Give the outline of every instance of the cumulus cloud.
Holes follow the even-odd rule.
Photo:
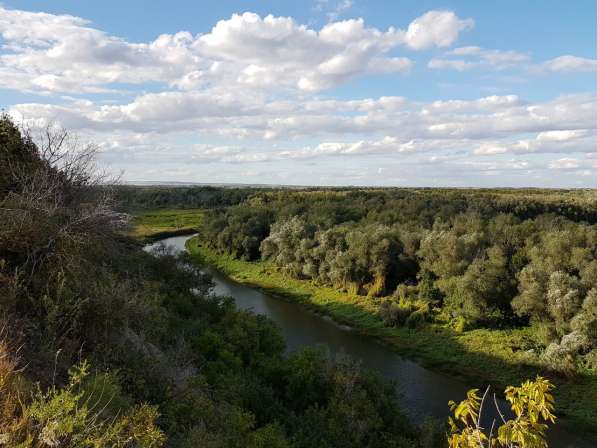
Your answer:
[[[292,18],[268,16],[262,18],[255,13],[234,14],[230,19],[219,21],[209,33],[198,37],[193,47],[198,53],[218,60],[223,64],[228,64],[231,71],[240,73],[236,81],[257,86],[272,87],[281,85],[307,91],[315,91],[335,86],[355,76],[368,73],[407,72],[413,63],[407,58],[388,57],[384,54],[403,42],[403,32],[391,27],[386,32],[366,27],[362,18],[329,23],[318,31],[296,23]]]
[[[36,91],[81,92],[98,91],[98,87],[116,83],[141,83],[154,80],[165,81],[181,75],[187,67],[197,62],[186,46],[192,38],[188,33],[160,37],[150,44],[130,43],[90,27],[89,22],[77,17],[6,9],[0,7],[0,35],[4,42],[0,56],[0,70],[10,72],[11,76],[3,76],[0,81],[2,87]]]
[[[447,49],[475,23],[450,11],[429,11],[408,24],[383,30],[369,26],[361,19],[338,20],[336,16],[319,28],[298,23],[292,17],[261,16],[247,11],[220,21],[202,35],[184,31],[160,35],[148,42],[132,42],[104,32],[80,17],[13,10],[0,7],[0,88],[55,95],[51,102],[35,101],[9,106],[9,111],[17,120],[37,126],[54,121],[99,143],[103,160],[130,171],[128,178],[171,176],[195,176],[201,166],[211,166],[200,180],[235,180],[235,164],[252,164],[242,175],[262,181],[291,178],[294,166],[325,183],[328,179],[355,182],[372,178],[409,182],[423,170],[423,183],[433,185],[436,178],[460,186],[462,176],[507,174],[521,177],[564,167],[558,174],[574,181],[577,174],[590,177],[597,167],[589,155],[597,153],[597,97],[590,94],[562,96],[550,100],[530,102],[517,95],[495,95],[474,99],[450,99],[422,102],[391,95],[372,98],[340,99],[320,93],[360,76],[379,73],[406,73],[413,68],[412,53],[434,47],[445,50],[427,64],[432,69],[466,70],[483,66],[500,69],[528,64],[527,54],[470,46]],[[592,71],[594,60],[565,56],[544,63],[545,71]],[[337,10],[339,14],[348,11],[348,2],[330,2],[321,13]],[[127,96],[86,95],[90,93],[114,92],[127,88]],[[152,83],[150,93],[143,92],[148,83]]]
[[[118,105],[95,104],[89,101],[75,101],[65,105],[55,105],[31,103],[12,106],[11,113],[19,120],[33,120],[36,124],[57,120],[66,127],[84,132],[100,133],[107,139],[115,131],[151,135],[174,135],[185,133],[203,137],[218,136],[260,142],[267,147],[274,148],[281,142],[317,138],[323,141],[322,146],[312,146],[301,152],[285,151],[285,157],[315,157],[335,155],[404,154],[427,152],[465,151],[475,155],[493,156],[501,154],[594,152],[597,148],[597,97],[589,95],[563,96],[551,101],[531,103],[513,95],[483,97],[475,100],[452,100],[423,103],[410,101],[402,97],[385,97],[356,100],[313,100],[305,101],[278,100],[245,92],[244,96],[233,92],[172,92],[141,95],[128,104]],[[362,135],[372,136],[363,140]]]
[[[472,152],[476,155],[482,155],[489,156],[498,154],[511,153],[591,153],[597,149],[597,130],[575,129],[573,130],[559,130],[538,132],[534,138],[521,139],[513,142],[484,142]]]
[[[474,26],[474,21],[471,19],[460,20],[453,11],[430,11],[411,22],[407,30],[405,37],[406,44],[411,48],[417,50],[428,48],[433,46],[442,47],[447,47],[452,45],[458,37],[459,33],[465,30],[470,29]]]
[[[208,33],[195,35],[185,31],[161,35],[151,42],[133,43],[94,28],[90,22],[78,17],[0,8],[0,33],[3,43],[0,59],[0,86],[19,90],[80,93],[107,90],[112,84],[158,82],[181,89],[192,90],[210,88],[216,85],[239,86],[273,90],[281,87],[306,91],[317,91],[333,87],[356,76],[374,73],[405,73],[411,68],[412,62],[406,57],[387,56],[391,49],[406,46],[415,49],[450,46],[456,40],[460,32],[472,26],[471,19],[461,20],[452,11],[431,11],[414,20],[406,31],[391,27],[385,31],[366,26],[362,19],[332,21],[317,31],[297,22],[291,17],[260,16],[250,12],[232,15],[229,19],[219,21]],[[350,2],[339,2],[339,11],[348,10]]]

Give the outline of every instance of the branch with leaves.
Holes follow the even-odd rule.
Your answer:
[[[554,414],[554,399],[552,393],[554,385],[548,380],[539,376],[533,381],[527,380],[518,387],[510,386],[505,389],[505,398],[509,402],[514,415],[512,419],[506,420],[494,394],[494,405],[502,423],[495,432],[496,420],[493,420],[490,428],[483,427],[481,423],[481,417],[490,388],[487,388],[482,398],[478,396],[479,389],[471,389],[467,394],[467,398],[459,403],[449,402],[450,410],[454,413],[449,419],[451,433],[448,437],[449,448],[547,448],[547,442],[545,434],[548,427],[547,422],[554,423],[556,418]]]

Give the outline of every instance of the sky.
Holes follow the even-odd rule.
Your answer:
[[[460,1],[401,0],[219,1],[59,1],[0,0],[0,107],[26,127],[62,126],[98,148],[99,162],[111,172],[121,173],[124,181],[313,185],[597,188],[597,2],[592,0]]]

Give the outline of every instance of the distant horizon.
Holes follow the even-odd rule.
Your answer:
[[[208,5],[182,0],[174,4],[108,0],[102,3],[37,0],[4,0],[0,6],[0,104],[17,122],[32,126],[60,125],[99,147],[99,162],[115,173],[123,171],[125,180],[288,185],[371,186],[418,186],[460,188],[597,188],[597,27],[597,3],[589,0],[530,2],[429,1],[341,0],[216,2]]]
[[[197,182],[175,181],[149,181],[133,180],[122,182],[127,186],[157,186],[172,187],[199,186],[222,187],[227,186],[234,187],[257,188],[328,188],[333,189],[337,188],[342,189],[353,188],[376,189],[454,189],[466,190],[468,189],[475,190],[496,189],[511,190],[580,190],[593,191],[597,192],[597,187],[537,187],[529,186],[525,187],[495,186],[442,186],[374,185],[321,185],[299,184],[282,184],[260,183],[219,182]]]

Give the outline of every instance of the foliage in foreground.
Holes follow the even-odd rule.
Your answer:
[[[556,418],[554,414],[554,399],[551,393],[553,386],[549,381],[541,377],[537,377],[535,381],[526,381],[519,387],[508,386],[505,391],[505,398],[509,402],[514,417],[507,420],[499,406],[494,393],[493,398],[495,406],[494,412],[498,414],[501,424],[496,428],[496,418],[488,419],[486,416],[485,421],[491,421],[491,426],[482,427],[482,412],[486,411],[489,387],[485,392],[482,398],[478,396],[478,389],[472,389],[467,394],[467,398],[460,403],[450,402],[450,409],[455,415],[449,419],[451,431],[448,441],[450,448],[547,448],[546,438],[547,422],[554,423]]]
[[[63,387],[52,386],[43,392],[40,388],[29,390],[8,351],[6,342],[1,342],[0,347],[0,440],[1,446],[26,448],[47,447],[121,447],[156,448],[164,445],[165,435],[156,425],[158,414],[156,407],[143,404],[132,406],[118,415],[112,413],[109,407],[109,401],[118,397],[113,396],[105,397],[97,390],[93,390],[94,383],[90,381],[90,365],[84,362],[70,369],[67,383]],[[103,384],[105,390],[107,385]]]

